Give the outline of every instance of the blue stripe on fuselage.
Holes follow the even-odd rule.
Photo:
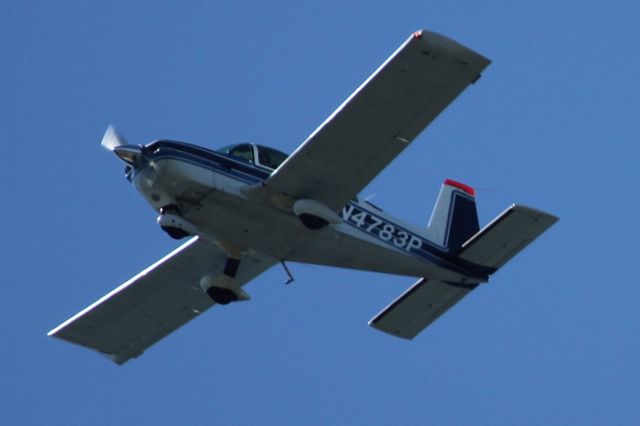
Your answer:
[[[152,153],[152,160],[171,159],[177,159],[192,164],[204,167],[226,176],[245,183],[252,184],[258,183],[263,181],[269,176],[271,172],[263,168],[230,156],[226,154],[213,151],[193,145],[180,142],[168,141],[156,141],[146,146]]]
[[[343,221],[352,227],[394,248],[428,261],[439,266],[463,274],[485,279],[493,270],[462,261],[458,258],[433,242],[418,235],[399,225],[384,218],[373,211],[365,208],[359,204],[350,202],[341,211]]]

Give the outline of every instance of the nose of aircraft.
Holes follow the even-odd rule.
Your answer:
[[[116,130],[113,126],[109,126],[104,135],[101,144],[107,150],[112,151],[122,160],[130,166],[134,168],[140,165],[145,158],[144,146],[134,145],[130,145]]]
[[[143,155],[141,146],[131,145],[121,145],[113,148],[113,152],[122,160],[128,164],[134,167],[138,165],[141,160]]]

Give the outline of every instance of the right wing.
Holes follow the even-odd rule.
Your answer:
[[[208,273],[221,273],[227,257],[223,251],[213,244],[195,237],[168,255],[48,333],[52,336],[102,352],[119,365],[140,355],[150,346],[215,304],[199,285],[201,277]],[[234,285],[242,286],[278,261],[259,254],[242,256]]]
[[[337,211],[357,194],[378,174],[436,117],[470,84],[477,80],[490,61],[472,50],[444,36],[429,31],[421,31],[414,34],[323,123],[307,139],[265,182],[266,189],[272,193],[286,195],[294,199],[309,198],[320,202]]]

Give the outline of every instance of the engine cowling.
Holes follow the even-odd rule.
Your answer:
[[[319,229],[330,224],[336,224],[342,222],[342,221],[339,215],[324,204],[314,200],[308,199],[299,199],[293,205],[293,212],[299,217],[301,221],[307,228],[315,230]]]

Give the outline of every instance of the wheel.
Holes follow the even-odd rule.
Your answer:
[[[181,239],[191,234],[188,233],[181,228],[166,226],[164,226],[160,228],[167,233],[171,238],[176,239]]]
[[[222,305],[226,305],[233,301],[237,301],[238,297],[232,290],[213,286],[206,290],[207,293],[211,298],[214,302]]]

